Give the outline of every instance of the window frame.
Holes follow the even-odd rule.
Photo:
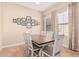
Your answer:
[[[67,12],[68,14],[68,8],[66,8],[58,12],[57,13],[57,34],[59,34],[59,26],[63,25],[63,34],[62,35],[66,34],[64,32],[64,25],[69,25],[69,19],[68,22],[59,23],[58,20],[59,22],[58,15],[58,14],[62,15],[60,14],[64,15],[62,17],[64,22],[64,16],[65,14],[63,13]],[[68,20],[68,17],[67,18]],[[69,31],[69,28],[68,29]]]

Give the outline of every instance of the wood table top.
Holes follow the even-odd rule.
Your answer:
[[[54,40],[50,38],[46,38],[45,36],[37,35],[32,35],[32,40],[35,44],[40,45],[41,45],[49,43],[54,42]]]

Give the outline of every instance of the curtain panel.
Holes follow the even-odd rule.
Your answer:
[[[75,2],[71,2],[73,3],[69,3],[69,13],[68,11],[69,15],[68,13],[70,25],[69,26],[69,37],[70,35],[69,40],[69,49],[74,50],[78,49],[77,48],[77,42],[78,44],[77,39],[78,41],[77,36],[78,29],[78,25],[77,20],[78,22],[77,17],[77,3]]]

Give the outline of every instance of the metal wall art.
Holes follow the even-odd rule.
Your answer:
[[[13,19],[13,23],[17,23],[19,25],[26,26],[26,28],[32,28],[32,26],[36,26],[39,25],[39,22],[34,19],[31,18],[31,16],[26,16],[26,18],[19,18]]]

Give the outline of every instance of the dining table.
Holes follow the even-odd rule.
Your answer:
[[[42,50],[43,48],[48,46],[49,44],[54,43],[55,40],[50,37],[45,36],[41,35],[32,35],[32,43],[38,46],[39,48],[40,46],[39,55],[41,58],[42,54]]]
[[[49,37],[44,36],[40,35],[32,35],[32,42],[39,47],[41,47],[48,44],[53,43],[54,43],[55,40]]]

